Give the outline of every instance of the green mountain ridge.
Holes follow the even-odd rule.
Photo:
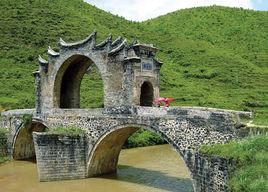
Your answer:
[[[215,6],[180,10],[160,17],[142,22],[133,22],[103,11],[80,0],[20,0],[16,1],[2,0],[0,4],[1,15],[0,24],[0,108],[4,109],[21,108],[34,108],[34,80],[30,73],[36,70],[38,65],[37,58],[39,54],[46,58],[46,52],[49,45],[57,50],[57,43],[60,37],[69,42],[83,39],[96,28],[98,34],[98,42],[103,41],[111,32],[115,38],[120,35],[131,41],[136,38],[141,42],[154,44],[159,50],[157,56],[164,64],[161,70],[161,95],[175,98],[174,105],[180,105],[201,106],[253,111],[255,123],[268,124],[268,11],[256,11]],[[81,87],[81,107],[102,107],[102,83],[96,71],[90,76],[85,75]]]

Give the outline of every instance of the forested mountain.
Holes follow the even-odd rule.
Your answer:
[[[111,32],[115,38],[119,35],[125,37],[131,42],[133,38],[137,38],[144,43],[152,43],[160,49],[157,56],[164,64],[161,71],[161,95],[175,98],[175,105],[188,105],[214,107],[254,111],[254,119],[256,123],[268,124],[268,12],[248,10],[215,6],[180,10],[145,22],[133,22],[103,11],[80,0],[0,0],[0,7],[1,14],[0,23],[0,106],[1,110],[15,108],[34,108],[34,80],[31,74],[36,70],[38,65],[37,58],[39,54],[46,58],[46,52],[49,45],[57,50],[57,43],[60,37],[69,42],[83,39],[96,28],[98,35],[98,42],[102,41]],[[102,83],[97,72],[90,76],[86,75],[82,82],[81,101],[83,107],[100,107],[102,103]]]

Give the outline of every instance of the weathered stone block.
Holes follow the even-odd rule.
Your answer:
[[[65,135],[61,134],[41,133],[34,132],[33,135],[35,147],[36,157],[38,169],[39,177],[39,181],[47,181],[67,179],[77,179],[86,177],[86,143],[84,135]]]

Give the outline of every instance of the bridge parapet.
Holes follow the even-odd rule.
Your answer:
[[[37,117],[41,118],[49,116],[101,116],[103,112],[103,108],[97,108],[79,109],[68,109],[56,108],[52,108],[54,109],[44,111],[42,114],[37,116]]]
[[[27,114],[31,114],[31,115],[35,113],[35,109],[14,109],[16,110],[11,110],[5,111],[0,113],[2,117],[3,116],[11,116],[9,117],[13,116],[11,117],[18,116]]]
[[[16,110],[11,110],[3,112],[0,113],[0,128],[5,128],[9,129],[11,137],[12,135],[13,137],[21,125],[27,121],[31,121],[32,116],[35,114],[35,109],[18,109]]]
[[[153,107],[131,106],[119,106],[117,107],[112,107],[89,109],[67,109],[55,108],[51,110],[48,110],[42,113],[41,119],[45,119],[46,117],[57,116],[71,116],[92,117],[115,116],[125,116],[129,117],[134,116],[146,116],[172,118],[186,117],[191,118],[196,118],[196,119],[200,118],[210,120],[216,117],[219,122],[219,118],[228,119],[237,123],[238,124],[244,124],[251,119],[252,113],[250,112],[239,111],[220,109],[215,108],[195,107],[172,107],[168,108],[160,107]]]
[[[199,144],[205,140],[209,141],[214,139],[215,143],[219,134],[226,139],[219,140],[219,142],[223,142],[233,138],[237,138],[239,130],[242,125],[239,116],[242,112],[238,112],[226,110],[206,108],[182,107],[173,107],[168,110],[161,108],[129,106],[123,107],[114,107],[99,109],[59,109],[44,115],[41,120],[50,128],[52,129],[59,126],[68,126],[70,125],[79,127],[86,130],[89,139],[95,142],[103,134],[112,130],[117,127],[126,126],[143,127],[143,126],[152,128],[155,132],[163,132],[164,135],[171,131],[176,135],[181,135],[180,131],[185,129],[189,132],[188,135],[196,135]],[[172,136],[173,140],[177,140],[176,136]],[[196,144],[191,146],[195,148]],[[199,137],[203,134],[203,138]]]

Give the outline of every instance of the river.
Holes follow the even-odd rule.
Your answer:
[[[28,161],[15,161],[9,162],[0,166],[0,191],[3,192],[107,192],[141,192],[187,192],[192,191],[192,185],[188,171],[184,163],[176,152],[168,145],[160,145],[156,146],[138,148],[122,150],[120,156],[117,174],[112,174],[101,177],[92,178],[77,180],[72,180],[48,182],[39,182],[36,163]]]

